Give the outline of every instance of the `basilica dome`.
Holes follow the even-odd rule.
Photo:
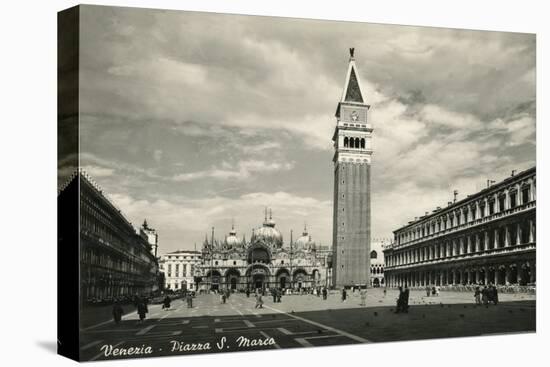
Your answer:
[[[294,249],[296,250],[311,251],[316,249],[316,245],[309,234],[308,235],[307,227],[304,227],[304,230],[301,237],[296,240],[293,245]]]
[[[279,230],[275,228],[275,222],[272,217],[271,212],[268,220],[267,216],[262,226],[254,231],[253,236],[253,242],[262,242],[267,245],[273,248],[281,248],[283,243],[283,239],[282,235]]]
[[[241,245],[241,240],[236,236],[236,232],[234,228],[233,226],[228,236],[225,237],[225,245],[227,249],[230,249],[238,247]]]

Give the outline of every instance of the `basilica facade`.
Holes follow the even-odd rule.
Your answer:
[[[300,238],[293,240],[292,231],[290,241],[285,244],[282,234],[277,228],[271,212],[268,217],[266,208],[264,221],[260,227],[253,229],[249,242],[245,236],[239,237],[234,225],[223,240],[216,240],[213,232],[210,239],[206,238],[202,247],[202,260],[195,273],[195,277],[201,281],[196,286],[201,289],[210,289],[214,290],[229,289],[237,291],[276,288],[286,289],[290,288],[295,289],[323,286],[329,286],[329,272],[331,253],[330,249],[319,249],[305,226]]]

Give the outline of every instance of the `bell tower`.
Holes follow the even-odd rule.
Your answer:
[[[334,197],[333,220],[333,284],[337,287],[341,287],[353,285],[370,285],[370,261],[371,207],[370,193],[371,185],[371,166],[372,146],[371,142],[373,129],[368,116],[369,106],[365,101],[354,57],[354,48],[350,48],[350,57],[342,96],[338,104],[336,112],[336,125],[332,139],[334,143]]]

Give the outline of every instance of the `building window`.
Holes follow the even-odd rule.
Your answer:
[[[217,265],[218,265],[218,261],[215,261],[214,264]]]
[[[349,141],[348,137],[345,137],[344,140],[344,147],[346,147],[346,149],[349,145]]]
[[[377,259],[377,252],[374,250],[372,250],[370,254],[370,258],[373,259]]]
[[[233,265],[236,265],[236,261],[233,261]]]
[[[505,196],[503,195],[499,197],[499,211],[501,211],[505,210]]]
[[[512,192],[510,195],[510,208],[513,208],[517,206],[517,194],[516,192]]]
[[[493,200],[489,202],[489,215],[490,215],[494,214],[495,210],[495,201]]]
[[[530,191],[529,187],[526,187],[522,189],[522,203],[524,204],[529,202]]]

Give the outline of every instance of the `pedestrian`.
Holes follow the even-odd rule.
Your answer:
[[[345,288],[342,289],[341,298],[342,302],[345,302],[347,297],[347,292]]]
[[[436,287],[434,286],[432,286],[432,290],[430,291],[432,291],[432,295],[435,296],[436,294]]]
[[[440,288],[438,285],[436,288],[436,294],[434,295],[439,296],[440,292]]]
[[[362,288],[360,292],[361,302],[360,306],[366,306],[366,303],[367,291],[366,287]]]
[[[407,285],[405,285],[403,297],[403,311],[406,313],[408,313],[409,303],[409,289]]]
[[[388,288],[384,287],[383,292],[383,296],[386,297],[387,289]]]
[[[396,309],[395,313],[399,313],[403,311],[403,300],[404,294],[402,286],[399,286],[398,288],[399,292],[396,305]]]
[[[430,290],[431,290],[429,285],[427,285],[426,288],[426,296],[429,297],[430,295]]]
[[[224,292],[220,292],[220,303],[225,304],[226,302],[226,293]]]
[[[323,296],[323,300],[327,300],[327,298],[328,292],[326,287],[323,287],[322,292]]]
[[[114,301],[116,302],[113,304],[112,316],[113,314],[114,322],[118,325],[120,322],[122,317],[123,311],[122,307],[121,306],[118,301]]]
[[[478,285],[475,289],[474,297],[475,299],[475,304],[477,305],[481,305],[481,293],[480,288]]]
[[[276,303],[277,301],[277,295],[276,290],[277,289],[273,288],[272,287],[271,292],[273,300],[273,303]]]
[[[187,308],[193,308],[193,297],[191,293],[192,292],[188,292],[186,298],[187,304]]]
[[[171,305],[171,300],[169,296],[167,294],[163,301],[162,309],[166,310],[170,309]]]
[[[277,303],[281,303],[282,293],[283,293],[281,289],[277,289],[276,292]]]
[[[249,298],[250,296],[250,290],[251,289],[247,288],[245,294],[246,292],[246,297]]]
[[[256,301],[255,308],[263,308],[263,304],[262,295],[260,292],[257,292],[255,298],[256,296]]]
[[[488,291],[487,286],[484,286],[481,292],[483,306],[484,304],[487,308],[488,307],[489,299],[488,295]]]
[[[146,313],[148,313],[148,309],[147,304],[145,300],[140,300],[139,302],[138,300],[137,311],[137,312],[139,316],[139,322],[143,322],[144,321],[146,317]]]
[[[493,299],[492,300],[495,306],[496,305],[497,305],[499,300],[498,299],[498,291],[496,287],[496,286],[493,285],[492,288],[493,289],[492,296]]]

